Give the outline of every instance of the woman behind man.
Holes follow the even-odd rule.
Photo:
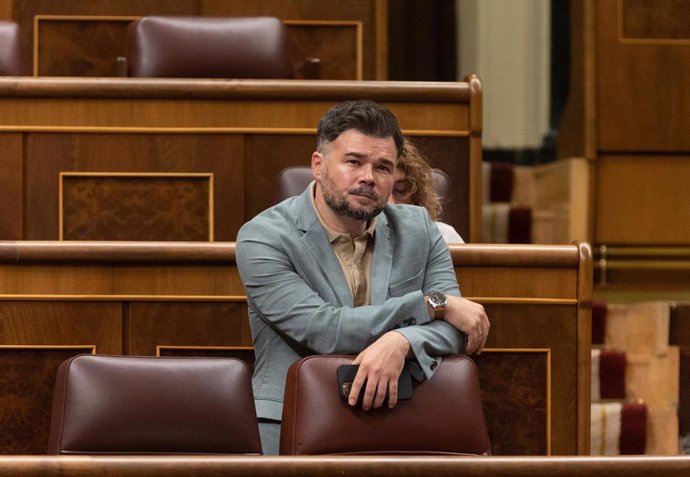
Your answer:
[[[446,243],[465,243],[461,237],[453,227],[448,224],[439,221],[442,211],[440,200],[434,189],[432,174],[432,170],[422,153],[405,137],[402,153],[396,166],[394,187],[389,199],[390,204],[410,204],[425,207],[437,225]]]

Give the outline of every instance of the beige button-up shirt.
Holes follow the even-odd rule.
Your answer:
[[[369,284],[371,273],[376,218],[372,219],[363,234],[353,239],[349,234],[342,234],[328,227],[323,220],[315,204],[315,181],[311,186],[311,197],[312,205],[319,220],[326,232],[329,241],[341,266],[342,270],[350,289],[355,307],[370,304],[370,289]]]

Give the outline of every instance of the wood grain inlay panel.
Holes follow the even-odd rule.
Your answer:
[[[36,74],[40,76],[63,76],[102,77],[115,76],[115,58],[126,55],[124,38],[130,19],[114,19],[105,17],[80,20],[70,19],[56,20],[39,19],[37,26]]]
[[[244,209],[244,159],[245,149],[242,135],[227,134],[32,134],[27,134],[25,165],[26,184],[25,207],[26,218],[25,239],[38,240],[57,240],[59,233],[59,179],[62,172],[87,172],[91,174],[128,174],[135,175],[142,172],[168,174],[187,174],[191,173],[213,175],[214,185],[213,204],[214,215],[217,219],[213,225],[213,239],[227,241],[234,240],[237,231],[244,222],[244,214],[236,211]],[[193,221],[198,230],[208,239],[209,228]],[[199,178],[195,186],[206,187]],[[206,218],[208,211],[201,214]],[[203,206],[208,208],[207,201]]]
[[[130,176],[126,175],[98,176],[62,174],[61,238],[67,240],[84,240],[199,241],[213,240],[212,223],[213,213],[210,200],[213,191],[211,175],[152,175]]]
[[[59,365],[65,360],[78,354],[93,352],[93,347],[58,348],[32,347],[19,348],[8,346],[0,346],[0,429],[0,452],[8,454],[46,454],[56,373]]]
[[[548,455],[548,422],[549,400],[548,375],[550,368],[548,351],[541,350],[527,351],[487,351],[474,358],[479,370],[483,404],[489,430],[493,455]]]

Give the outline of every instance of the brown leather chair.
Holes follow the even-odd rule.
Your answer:
[[[250,78],[292,78],[294,73],[289,52],[286,30],[281,20],[274,17],[223,17],[145,16],[129,24],[127,35],[127,61],[130,76],[139,77]]]
[[[51,454],[262,454],[248,366],[237,358],[134,357],[130,356],[80,355],[63,362],[58,368],[52,412],[48,450]]]
[[[354,357],[317,355],[306,357],[292,364],[288,371],[283,409],[280,444],[280,453],[286,455],[365,454],[455,454],[490,455],[490,444],[481,399],[477,370],[473,361],[465,356],[456,355],[445,357],[430,380],[415,384],[411,400],[401,401],[392,409],[384,407],[367,411],[349,406],[339,395],[336,375],[338,366],[351,363]]]
[[[12,21],[4,20],[0,20],[0,75],[5,76],[20,76],[25,74],[21,59],[20,50],[20,30],[18,24]]]
[[[307,166],[294,166],[283,169],[279,174],[278,181],[279,184],[277,202],[278,202],[293,196],[300,195],[313,179],[311,168]],[[447,220],[447,205],[449,201],[450,193],[450,180],[448,176],[444,171],[434,168],[432,171],[432,176],[435,191],[439,195],[442,207],[442,220]]]

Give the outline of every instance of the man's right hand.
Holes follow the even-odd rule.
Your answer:
[[[468,338],[467,348],[466,350],[467,354],[480,354],[483,349],[487,339],[490,327],[490,322],[483,306],[482,305],[460,297],[446,295],[448,302],[446,308],[445,313],[442,319],[450,324],[458,330],[466,334]],[[429,314],[433,317],[433,311]]]

